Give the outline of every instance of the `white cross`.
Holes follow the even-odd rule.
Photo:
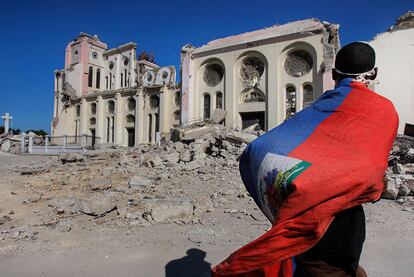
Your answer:
[[[12,121],[13,117],[10,116],[9,113],[5,113],[5,115],[0,117],[3,119],[4,119],[5,122],[4,127],[4,132],[6,135],[9,131],[9,125],[11,119]]]

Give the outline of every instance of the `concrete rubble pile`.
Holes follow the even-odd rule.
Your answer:
[[[21,146],[21,140],[19,136],[17,135],[6,134],[2,134],[1,136],[0,134],[0,151],[5,152],[16,154],[20,153]]]
[[[240,179],[238,168],[238,159],[247,144],[258,136],[254,126],[245,132],[226,129],[221,125],[214,123],[208,123],[209,132],[193,133],[191,138],[185,133],[189,130],[197,130],[201,127],[193,127],[184,129],[185,139],[175,142],[171,141],[158,145],[140,145],[135,148],[113,149],[103,149],[91,151],[85,156],[72,153],[65,153],[44,164],[33,164],[19,168],[15,171],[25,180],[22,185],[16,186],[12,194],[26,196],[22,203],[38,210],[39,221],[35,226],[43,226],[63,232],[69,232],[83,227],[79,222],[81,218],[88,217],[97,224],[115,225],[119,227],[135,228],[167,223],[184,224],[204,224],[207,220],[204,215],[215,211],[222,214],[237,213],[239,217],[243,216],[254,220],[257,216],[245,211],[246,203],[254,204],[248,195]],[[11,223],[5,219],[4,227]]]
[[[414,206],[414,138],[407,136],[398,136],[391,151],[389,159],[389,168],[387,169],[384,181],[386,185],[386,189],[381,198],[396,200],[404,206]]]

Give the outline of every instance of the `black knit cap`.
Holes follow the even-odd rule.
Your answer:
[[[343,73],[355,74],[364,73],[374,69],[375,65],[375,51],[371,46],[366,43],[358,42],[353,42],[341,48],[337,54],[335,62],[335,68]]]

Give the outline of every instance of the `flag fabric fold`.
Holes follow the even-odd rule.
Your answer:
[[[311,105],[249,144],[240,159],[240,173],[246,188],[264,214],[272,223],[272,228],[265,234],[233,253],[224,261],[212,269],[212,276],[267,276],[293,276],[294,270],[293,257],[308,250],[318,242],[326,231],[336,214],[354,206],[379,199],[383,188],[383,176],[387,166],[389,152],[396,135],[398,124],[398,116],[391,102],[385,98],[368,89],[364,84],[355,82],[349,78],[341,81],[335,89],[326,92]]]

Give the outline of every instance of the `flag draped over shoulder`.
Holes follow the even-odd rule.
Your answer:
[[[391,102],[370,90],[363,84],[344,78],[335,89],[324,93],[317,101],[277,127],[253,141],[242,154],[240,162],[240,171],[244,184],[256,203],[273,225],[268,232],[235,252],[224,261],[212,269],[212,276],[292,276],[294,271],[292,257],[308,250],[320,240],[337,213],[357,205],[379,199],[383,188],[383,176],[387,166],[388,156],[397,132],[398,117]]]

